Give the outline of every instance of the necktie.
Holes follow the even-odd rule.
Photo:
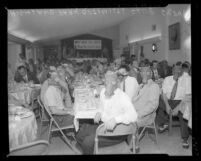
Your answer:
[[[175,97],[177,90],[178,83],[178,79],[177,79],[174,85],[172,90],[170,99],[173,100]]]
[[[123,90],[125,93],[125,79],[123,82]]]
[[[138,94],[139,96],[140,91],[141,91],[145,84],[142,84],[139,89],[138,92],[137,96]]]

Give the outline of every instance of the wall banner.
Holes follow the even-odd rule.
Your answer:
[[[76,49],[80,49],[85,50],[86,49],[87,50],[91,49],[89,50],[101,50],[101,40],[74,40],[74,46]]]

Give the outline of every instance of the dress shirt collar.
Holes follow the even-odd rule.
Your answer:
[[[184,71],[182,76],[186,76],[184,77],[189,76],[190,76],[189,73],[185,72]]]

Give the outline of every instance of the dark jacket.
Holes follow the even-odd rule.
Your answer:
[[[159,67],[158,69],[158,73],[160,76],[160,77],[164,79],[166,77],[172,75],[172,69],[169,65],[168,67],[167,65],[166,70],[165,72],[165,68]]]
[[[156,79],[154,73],[154,69],[153,68],[151,69],[152,73],[152,80],[155,81]],[[161,77],[159,73],[159,69],[156,69],[158,73],[158,76]]]
[[[27,74],[28,82],[22,77],[18,71],[16,71],[15,75],[14,80],[19,83],[21,82],[28,83],[29,81],[33,81],[34,84],[39,84],[39,82],[37,78],[35,77],[37,76],[33,76],[35,75],[28,71],[27,70]]]

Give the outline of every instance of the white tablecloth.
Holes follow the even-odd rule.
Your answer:
[[[36,87],[30,88],[32,87],[27,87],[26,89],[10,92],[9,91],[9,95],[11,95],[16,98],[16,99],[22,101],[20,102],[30,104],[32,100],[33,96],[35,96],[36,93],[39,93],[40,95],[40,87]]]
[[[25,118],[21,118],[17,116],[18,118],[15,117],[11,115],[9,115],[9,145],[10,149],[12,148],[16,148],[17,146],[25,144],[31,142],[35,140],[37,136],[37,124],[35,116],[33,112],[32,111],[32,115],[29,117]]]
[[[10,95],[14,97],[18,100],[22,102],[23,103],[25,103],[30,104],[31,102],[31,93],[32,89],[30,88],[28,89],[26,89],[13,92],[9,92],[9,96]]]
[[[78,108],[79,105],[75,103],[74,106],[74,122],[75,130],[78,131],[79,127],[79,119],[94,119],[96,114],[96,113],[100,111],[100,102],[99,98],[94,98],[95,103],[94,105],[94,109],[86,110],[79,110],[79,106]]]

